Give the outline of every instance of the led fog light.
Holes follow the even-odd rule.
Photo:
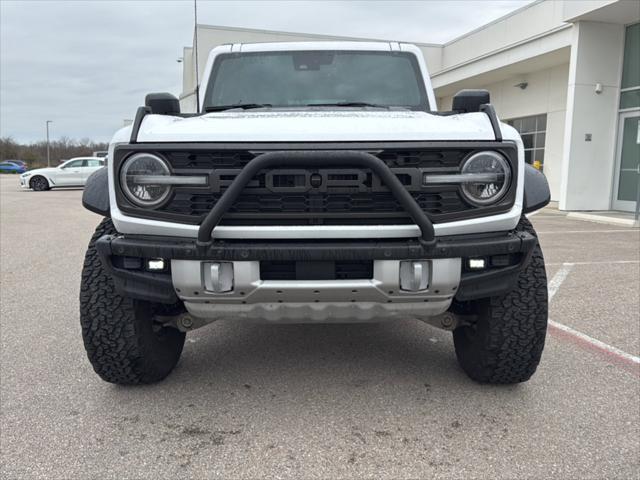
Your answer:
[[[147,270],[152,271],[161,271],[165,270],[166,264],[165,260],[161,258],[157,258],[155,259],[151,259],[147,260],[146,264]]]
[[[484,258],[471,258],[469,259],[468,260],[468,268],[472,270],[480,270],[485,268],[486,266],[486,262]]]

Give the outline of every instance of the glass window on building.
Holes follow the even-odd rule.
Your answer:
[[[640,23],[631,25],[626,28],[623,67],[621,86],[620,105],[620,110],[629,109],[640,108]]]
[[[542,114],[533,116],[519,118],[508,120],[507,123],[515,128],[520,134],[524,145],[525,153],[525,161],[543,171],[544,159],[544,154],[546,134],[546,126],[547,114]]]

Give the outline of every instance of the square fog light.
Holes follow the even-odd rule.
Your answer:
[[[166,267],[166,263],[164,259],[160,258],[157,258],[153,259],[148,259],[146,262],[146,267],[148,271],[156,272],[160,271],[164,271]]]
[[[483,258],[469,258],[468,261],[468,268],[471,270],[481,270],[486,268],[486,260]]]

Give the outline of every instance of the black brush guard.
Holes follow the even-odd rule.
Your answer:
[[[212,244],[212,232],[219,223],[224,215],[238,199],[244,189],[261,170],[276,167],[341,167],[345,168],[362,167],[371,169],[389,189],[399,203],[419,227],[421,231],[421,236],[419,240],[423,246],[431,246],[435,244],[435,234],[432,222],[426,214],[392,171],[381,159],[367,152],[343,150],[295,150],[291,151],[274,151],[261,154],[256,157],[247,164],[205,218],[199,228],[197,240],[198,245],[204,247]]]

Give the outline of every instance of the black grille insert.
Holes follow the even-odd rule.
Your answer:
[[[384,161],[435,224],[484,216],[509,211],[515,199],[516,181],[512,182],[508,192],[497,204],[485,207],[472,206],[464,198],[457,184],[423,184],[423,175],[433,175],[459,172],[464,159],[475,151],[487,149],[496,150],[508,157],[512,168],[512,178],[517,179],[517,153],[515,145],[509,142],[389,142],[385,143],[318,144],[212,144],[208,145],[156,144],[129,145],[117,148],[114,161],[116,170],[134,151],[151,151],[165,157],[176,175],[208,175],[208,185],[199,187],[176,187],[167,202],[154,209],[143,209],[131,205],[116,185],[117,202],[122,211],[131,215],[188,224],[199,225],[246,165],[259,154],[274,150],[323,150],[342,149],[369,152]],[[220,225],[233,226],[402,225],[414,223],[384,184],[367,168],[307,168],[272,169],[259,172],[247,186],[234,204],[222,217]]]
[[[261,280],[346,280],[369,279],[373,279],[373,261],[261,261],[260,266]]]

